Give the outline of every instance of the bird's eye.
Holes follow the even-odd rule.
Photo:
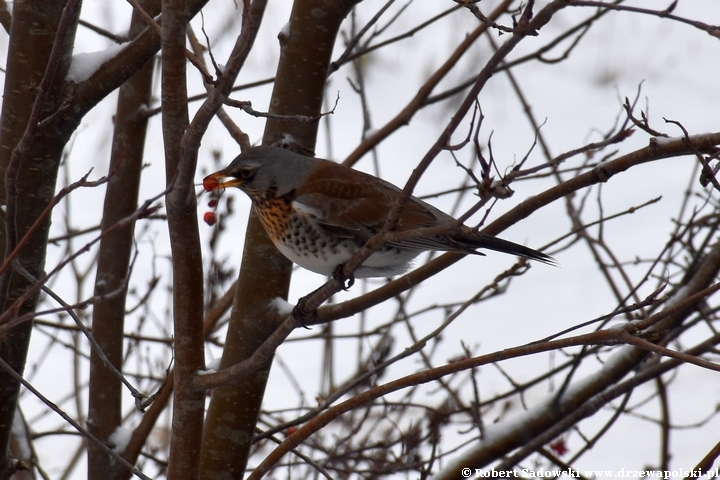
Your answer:
[[[252,177],[254,173],[254,169],[247,168],[243,168],[238,171],[236,177],[237,178],[244,180],[248,180]]]

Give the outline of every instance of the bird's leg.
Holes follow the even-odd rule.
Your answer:
[[[292,313],[293,317],[299,322],[304,329],[311,329],[307,326],[306,319],[310,319],[311,320],[317,317],[316,310],[308,308],[308,299],[316,292],[314,291],[309,294],[299,299],[295,307],[293,308]]]
[[[355,279],[353,273],[348,276],[344,275],[343,270],[345,264],[340,264],[333,270],[332,278],[339,282],[342,286],[341,288],[346,291],[350,289],[354,285]]]
[[[316,309],[308,305],[309,299],[325,286],[319,288],[307,295],[299,299],[292,312],[293,317],[301,324],[303,328],[309,329],[306,323],[306,319],[313,320],[317,318],[317,314]],[[339,264],[334,270],[332,276],[333,279],[340,283],[343,290],[347,290],[352,287],[355,281],[354,275],[345,276],[343,273],[344,264]]]
[[[303,328],[310,329],[307,325],[306,320],[312,321],[317,320],[317,309],[320,304],[311,302],[312,298],[326,286],[322,286],[299,299],[295,307],[293,308],[292,313],[293,317],[300,323]]]

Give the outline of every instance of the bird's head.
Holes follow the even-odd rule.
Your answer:
[[[301,155],[282,148],[265,146],[254,147],[238,156],[224,169],[207,176],[202,182],[206,191],[213,191],[236,186],[253,198],[269,195],[280,197],[293,190],[303,182],[312,168],[313,158]]]

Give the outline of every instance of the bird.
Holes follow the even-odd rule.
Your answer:
[[[392,208],[402,193],[400,188],[382,179],[329,160],[304,155],[276,146],[256,146],[245,150],[225,168],[205,177],[203,184],[208,192],[236,186],[249,196],[262,225],[278,250],[291,261],[312,272],[337,278],[344,264],[363,247],[366,242],[382,229]],[[480,232],[463,224],[459,224],[440,234],[425,236],[413,236],[395,241],[389,241],[367,258],[353,273],[355,278],[390,277],[402,274],[410,269],[414,258],[423,252],[433,250],[485,255],[477,249],[486,249],[519,256],[549,264],[557,263],[553,257],[527,247]],[[401,232],[445,225],[456,221],[453,217],[411,195],[401,212],[394,231]]]

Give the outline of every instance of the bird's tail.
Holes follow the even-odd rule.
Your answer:
[[[482,248],[509,254],[517,255],[551,265],[558,266],[558,262],[553,257],[525,246],[521,245],[490,235],[477,232],[472,232],[474,233],[463,238],[463,239],[479,248]]]

